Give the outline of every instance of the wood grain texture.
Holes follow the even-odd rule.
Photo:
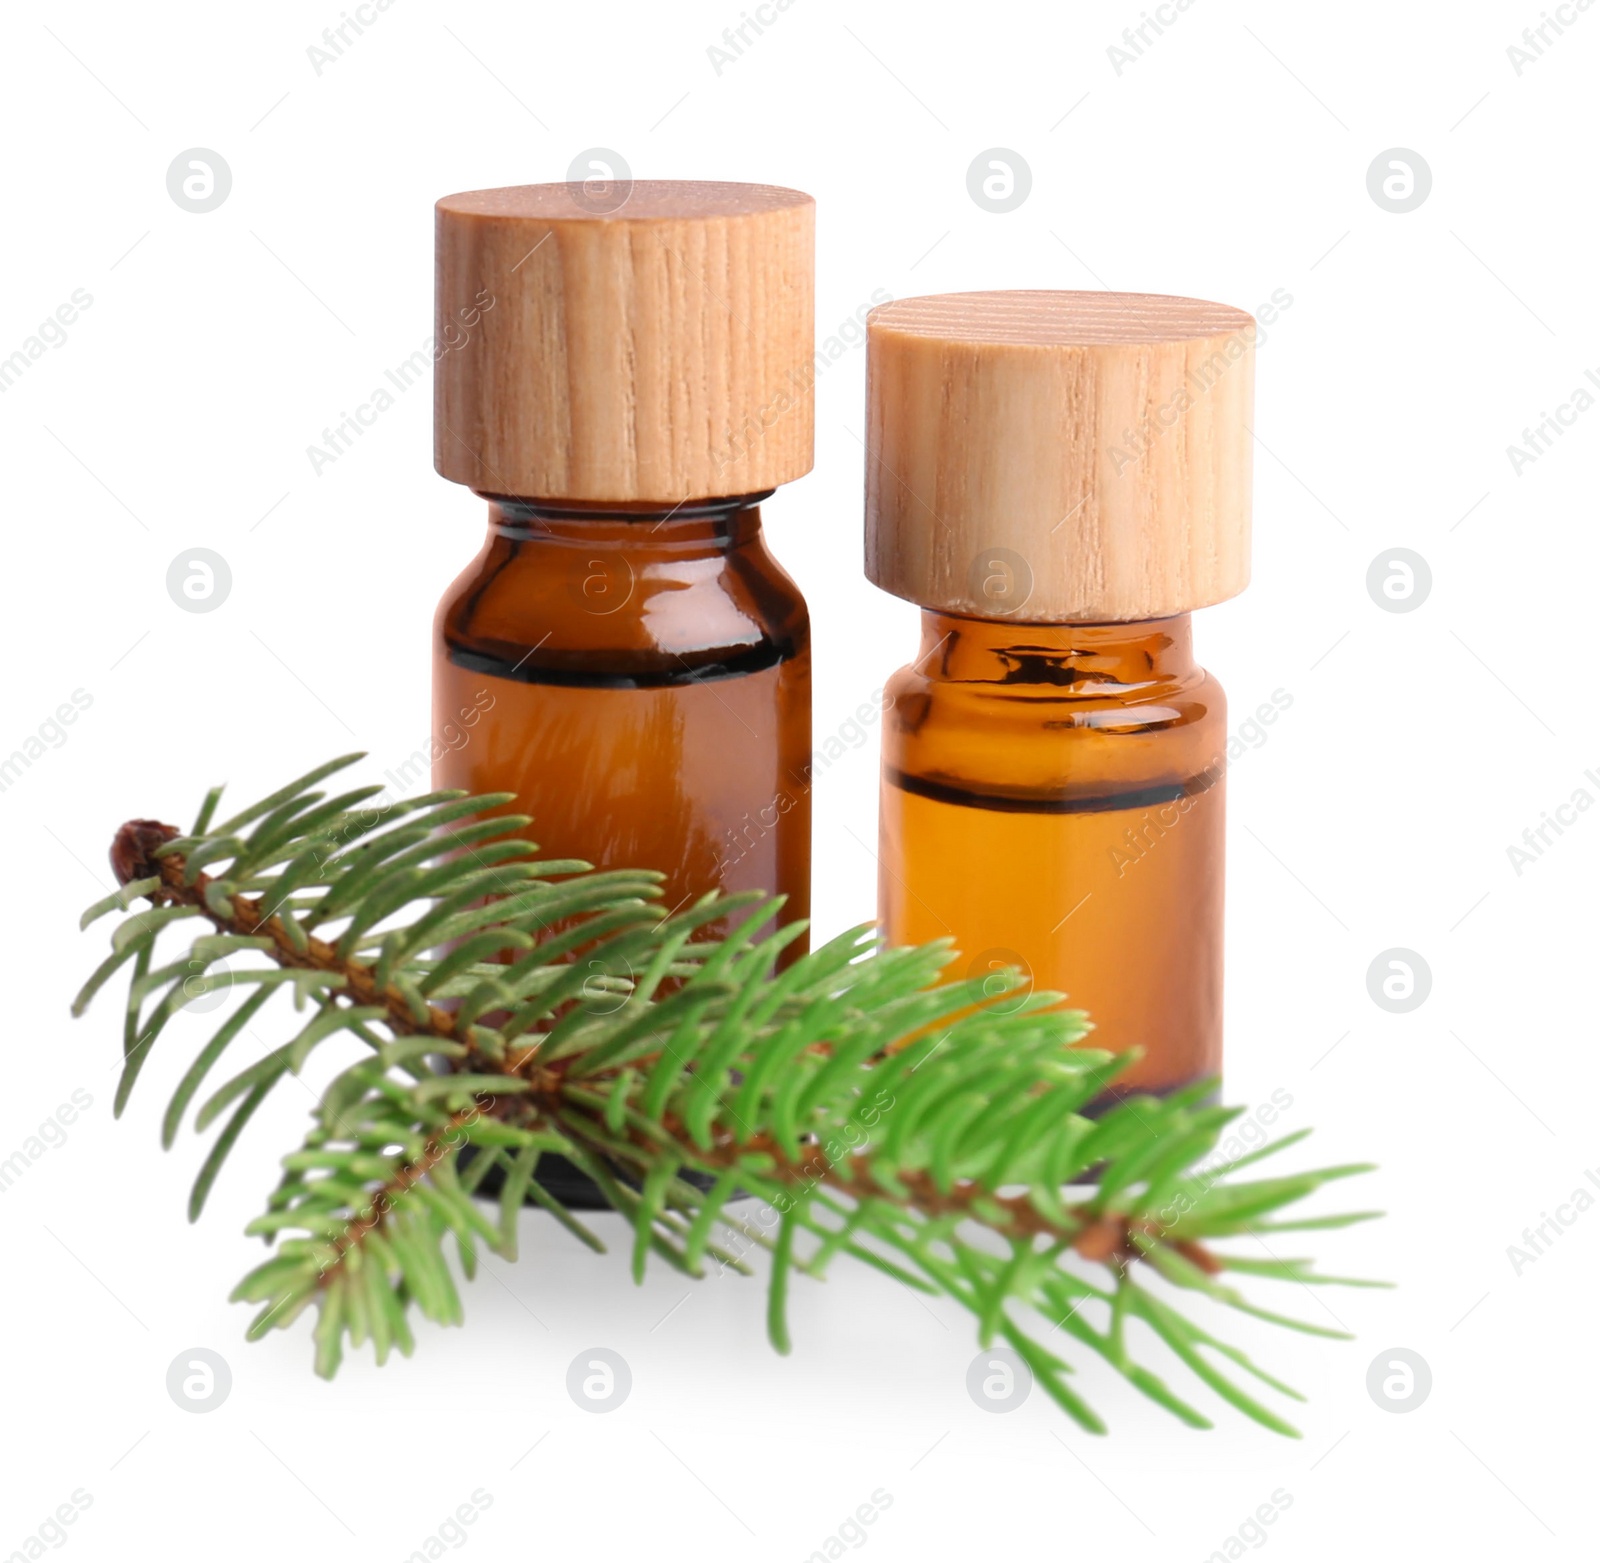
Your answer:
[[[1037,291],[957,294],[908,299],[881,306],[868,315],[866,573],[891,593],[942,611],[1025,622],[1109,622],[1164,617],[1224,600],[1242,590],[1249,578],[1254,319],[1220,303],[1150,295]]]
[[[814,202],[802,192],[760,185],[665,181],[632,183],[612,211],[580,185],[536,185],[449,195],[436,204],[435,466],[441,475],[487,494],[532,498],[663,502],[760,492],[803,475],[812,466]]]

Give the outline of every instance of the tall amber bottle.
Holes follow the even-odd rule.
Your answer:
[[[436,619],[434,695],[437,728],[462,738],[436,747],[435,785],[515,793],[544,855],[665,871],[665,906],[677,907],[714,888],[785,893],[785,920],[807,916],[809,897],[810,656],[806,604],[764,545],[759,502],[812,466],[812,199],[796,191],[747,185],[640,181],[627,189],[558,184],[463,193],[437,203],[435,468],[490,501],[484,550],[444,597]]]
[[[1164,1091],[1219,1074],[1222,1063],[1223,786],[1227,737],[1223,691],[1192,659],[1189,611],[1235,595],[1248,581],[1254,321],[1247,313],[1202,301],[1141,295],[1010,292],[909,299],[869,315],[866,573],[878,586],[924,606],[920,655],[887,686],[880,822],[880,920],[893,943],[954,936],[962,976],[1017,965],[1036,987],[1063,992],[1094,1021],[1093,1045],[1141,1052],[1117,1087]]]

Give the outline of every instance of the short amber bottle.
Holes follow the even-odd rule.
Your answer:
[[[664,907],[674,910],[710,891],[758,889],[786,895],[785,921],[807,916],[809,899],[810,652],[805,602],[765,547],[759,503],[811,466],[813,202],[797,191],[750,185],[644,182],[627,186],[544,185],[452,195],[437,203],[436,469],[490,501],[485,548],[443,599],[436,620],[434,693],[436,729],[462,738],[436,746],[435,785],[514,793],[544,856],[664,872]]]
[[[959,971],[974,976],[1014,964],[1039,986],[1065,991],[1095,1022],[1094,1044],[1145,1050],[1118,1083],[1163,1089],[1216,1074],[1221,1065],[1223,861],[1222,755],[1226,741],[1223,691],[1191,658],[1189,617],[1121,625],[1011,625],[925,612],[921,656],[887,685],[881,808],[881,918],[894,943],[914,943],[953,934],[963,954]]]
[[[1218,683],[1193,662],[1189,610],[1234,594],[1247,582],[1252,317],[1218,305],[1143,296],[1027,293],[943,296],[884,306],[869,316],[868,576],[925,607],[919,656],[887,685],[880,823],[880,919],[893,943],[952,936],[962,954],[952,974],[979,975],[1008,965],[1090,1013],[1093,1045],[1140,1054],[1117,1079],[1117,1090],[1171,1090],[1221,1073],[1226,706]]]

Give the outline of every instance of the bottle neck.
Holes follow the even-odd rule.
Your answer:
[[[1190,615],[1121,623],[1023,624],[975,619],[924,609],[918,670],[931,679],[955,682],[1049,687],[1087,696],[1114,694],[1122,698],[1187,680],[1199,674],[1193,655]]]
[[[749,544],[761,534],[759,506],[773,490],[748,495],[690,500],[674,505],[621,501],[586,501],[531,499],[488,495],[490,531],[513,543],[535,541],[573,544],[584,548],[605,547],[711,555]]]

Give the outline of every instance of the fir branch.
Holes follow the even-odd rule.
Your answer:
[[[1228,1371],[1292,1392],[1178,1310],[1182,1292],[1310,1333],[1336,1333],[1259,1309],[1222,1275],[1339,1284],[1301,1260],[1262,1262],[1215,1246],[1264,1232],[1361,1220],[1371,1213],[1282,1221],[1279,1213],[1364,1165],[1241,1181],[1238,1170],[1297,1141],[1296,1135],[1217,1170],[1209,1162],[1236,1110],[1207,1105],[1205,1085],[1160,1098],[1136,1094],[1099,1111],[1124,1059],[1082,1046],[1088,1019],[1049,994],[1023,992],[1019,977],[942,982],[949,943],[892,950],[858,927],[774,973],[800,925],[774,926],[782,902],[762,895],[712,896],[673,916],[659,910],[659,875],[538,859],[519,816],[479,817],[511,799],[444,792],[386,805],[367,787],[327,799],[316,785],[360,757],[329,763],[218,825],[213,788],[189,834],[148,819],[123,825],[110,854],[121,888],[84,915],[125,914],[73,1011],[131,961],[119,1114],[154,1044],[179,1009],[222,984],[217,962],[239,960],[230,982],[250,991],[188,1066],[162,1118],[162,1144],[170,1145],[208,1075],[240,1031],[287,986],[307,1018],[278,1047],[215,1090],[194,1116],[201,1131],[230,1110],[190,1196],[194,1220],[246,1123],[275,1085],[326,1045],[355,1046],[357,1056],[333,1077],[264,1212],[247,1227],[276,1250],[233,1293],[258,1305],[252,1339],[316,1307],[316,1370],[331,1377],[347,1345],[412,1351],[411,1310],[437,1323],[460,1323],[463,1308],[444,1245],[470,1280],[482,1248],[513,1259],[519,1210],[530,1199],[590,1247],[603,1245],[538,1179],[541,1158],[556,1152],[588,1174],[632,1227],[634,1275],[654,1257],[695,1278],[769,1250],[768,1336],[786,1352],[791,1276],[819,1277],[841,1253],[972,1311],[982,1343],[1004,1338],[1068,1415],[1093,1432],[1105,1425],[1064,1379],[1070,1369],[1028,1327],[1046,1324],[1114,1366],[1136,1389],[1195,1427],[1210,1421],[1131,1355],[1128,1321],[1137,1321],[1213,1392],[1273,1431],[1294,1431]],[[155,945],[197,917],[203,930],[179,957],[156,964]],[[503,1180],[494,1220],[476,1192],[491,1173]]]

